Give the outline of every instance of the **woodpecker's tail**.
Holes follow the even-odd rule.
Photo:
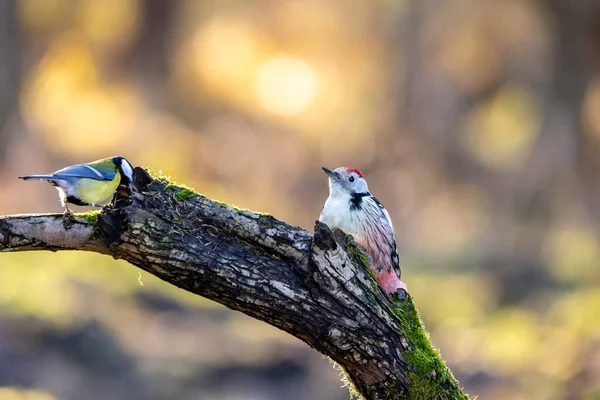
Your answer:
[[[54,175],[29,175],[31,176],[26,176],[18,177],[18,179],[27,180],[38,180],[55,181],[66,180],[63,178],[61,178]]]

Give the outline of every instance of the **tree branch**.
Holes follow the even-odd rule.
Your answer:
[[[178,287],[213,300],[286,331],[337,362],[358,394],[367,399],[466,399],[452,374],[431,345],[410,297],[391,304],[382,292],[365,264],[365,255],[340,231],[331,232],[326,225],[317,222],[314,235],[269,216],[238,209],[209,199],[183,186],[178,186],[163,179],[154,180],[138,167],[136,184],[143,191],[131,200],[121,199],[101,212],[64,218],[60,215],[24,215],[0,217],[0,251],[59,250],[82,250],[98,252],[125,260]]]

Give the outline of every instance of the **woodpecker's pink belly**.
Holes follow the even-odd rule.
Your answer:
[[[407,291],[407,287],[398,277],[393,269],[388,271],[380,274],[375,273],[378,283],[383,290],[387,294],[391,294],[396,292],[400,289],[403,289]]]

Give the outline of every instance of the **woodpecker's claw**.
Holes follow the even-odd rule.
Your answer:
[[[401,303],[405,302],[408,298],[409,294],[408,293],[405,289],[401,288],[396,291],[396,292],[391,294],[390,297],[392,303]]]

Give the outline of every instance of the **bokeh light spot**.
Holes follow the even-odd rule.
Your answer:
[[[461,26],[456,32],[448,38],[449,42],[440,55],[440,65],[448,74],[465,92],[472,93],[476,93],[482,90],[487,86],[497,77],[500,67],[500,57],[494,43],[482,33],[482,27],[475,22]]]
[[[70,6],[68,1],[62,0],[20,0],[17,4],[18,16],[21,23],[26,27],[38,30],[48,30],[62,22],[66,15],[68,15],[68,10]]]
[[[484,345],[480,347],[484,353],[484,357],[499,370],[515,370],[521,368],[525,368],[536,360],[534,356],[540,343],[540,339],[534,315],[524,310],[512,309],[508,309],[497,313],[492,317],[487,329],[486,339]]]
[[[600,261],[600,247],[595,236],[593,231],[580,227],[572,226],[558,229],[549,236],[546,242],[545,251],[546,258],[553,273],[562,280],[570,282],[587,282],[591,283],[600,279],[600,271],[597,266]]]
[[[256,77],[255,92],[261,105],[267,110],[275,114],[286,116],[294,115],[304,111],[311,105],[318,93],[319,83],[317,74],[311,65],[300,59],[289,57],[276,57],[267,61],[260,66]]]
[[[199,30],[194,38],[191,49],[193,56],[193,64],[202,82],[215,91],[215,95],[222,96],[233,91],[239,91],[241,86],[247,86],[251,79],[251,73],[258,62],[259,33],[254,25],[244,20],[231,17],[215,17]]]
[[[105,0],[101,2],[93,0],[79,1],[79,16],[78,20],[82,31],[92,43],[103,49],[110,50],[118,50],[127,46],[134,39],[139,27],[140,11],[141,6],[139,0]]]
[[[594,82],[589,85],[583,103],[583,113],[582,117],[584,126],[587,128],[587,134],[591,136],[595,141],[600,142],[600,79],[597,78]]]
[[[135,88],[123,83],[106,84],[99,79],[91,48],[73,34],[66,34],[52,46],[48,50],[38,68],[32,72],[28,82],[21,95],[21,108],[24,119],[33,128],[36,133],[42,135],[51,149],[60,154],[86,155],[90,157],[98,157],[103,154],[112,154],[133,130],[139,113],[140,103]]]
[[[8,387],[0,388],[0,399],[5,400],[55,400],[55,397],[45,392],[34,390],[29,390],[18,388]]]
[[[527,91],[513,86],[508,86],[501,89],[492,99],[473,110],[468,117],[467,124],[467,146],[480,162],[494,169],[509,170],[519,168],[528,156],[539,131],[541,116],[539,101]]]

